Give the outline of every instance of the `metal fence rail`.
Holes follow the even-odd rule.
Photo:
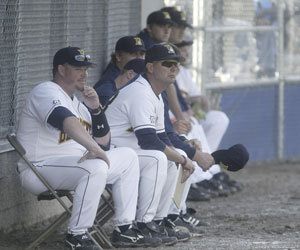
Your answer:
[[[201,85],[203,92],[219,100],[217,108],[221,109],[229,115],[231,123],[222,143],[222,148],[239,141],[248,146],[253,160],[257,161],[268,160],[281,160],[300,159],[300,151],[296,145],[299,140],[297,125],[299,125],[297,113],[297,101],[300,96],[300,65],[299,61],[300,47],[299,31],[300,17],[300,0],[282,0],[274,1],[277,11],[275,22],[266,24],[257,22],[255,18],[257,9],[256,4],[260,0],[189,0],[185,1],[179,0],[164,0],[168,4],[176,4],[187,10],[195,26],[193,32],[194,38],[193,65],[192,69],[196,76],[197,82]],[[262,36],[269,37],[269,46],[264,48],[264,52],[275,51],[273,59],[265,60],[270,64],[274,63],[274,71],[269,74],[262,72],[261,55],[261,44]]]

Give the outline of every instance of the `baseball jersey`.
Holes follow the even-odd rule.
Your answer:
[[[176,80],[179,88],[180,90],[185,92],[190,96],[196,96],[201,95],[201,91],[200,88],[192,78],[190,71],[186,68],[182,66],[180,66],[180,69],[178,75],[176,76]]]
[[[101,86],[104,82],[108,82],[108,81],[112,82],[113,81],[121,74],[121,70],[111,61],[107,66],[103,73],[102,74],[100,79],[99,80],[94,86],[95,89]]]
[[[134,132],[143,129],[151,128],[156,130],[156,133],[160,133],[165,132],[164,127],[164,112],[163,101],[161,95],[157,96],[153,91],[150,84],[143,76],[139,76],[135,81],[124,87],[119,90],[119,94],[106,111],[106,115],[109,125],[110,123],[111,137],[111,144],[118,146],[127,146],[136,149],[140,148]]]
[[[55,108],[61,106],[66,108],[72,112],[79,120],[82,125],[89,131],[91,127],[91,117],[86,107],[74,96],[72,98],[57,84],[51,81],[47,81],[36,86],[30,93],[26,101],[25,106],[21,114],[17,135],[20,142],[24,147],[26,151],[26,155],[30,161],[37,162],[53,157],[82,155],[86,150],[83,146],[71,139],[66,134],[47,123],[48,117]]]

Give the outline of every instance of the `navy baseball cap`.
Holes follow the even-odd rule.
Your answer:
[[[212,155],[214,159],[216,164],[219,164],[224,165],[224,168],[229,171],[237,171],[241,169],[245,166],[249,159],[249,154],[246,148],[241,144],[236,144],[226,150],[218,150],[212,153],[211,155]]]
[[[118,40],[115,47],[115,51],[122,51],[126,52],[131,53],[139,51],[146,51],[146,49],[143,41],[140,37],[136,36],[124,36]]]
[[[160,25],[165,25],[167,24],[174,25],[174,23],[171,18],[170,14],[166,11],[159,11],[161,10],[153,12],[147,17],[147,25],[155,24]]]
[[[177,46],[179,48],[186,46],[189,46],[193,44],[193,40],[188,40],[190,41],[186,40],[181,41],[180,43],[176,43],[175,46]]]
[[[140,74],[144,73],[145,71],[145,60],[137,58],[135,59],[133,59],[126,63],[124,67],[125,70],[133,70],[135,73]]]
[[[95,64],[91,62],[91,58],[90,55],[85,54],[84,50],[77,47],[71,47],[69,46],[58,50],[54,56],[53,61],[53,66],[55,69],[58,65],[62,65],[66,63],[73,66],[80,66],[78,67],[85,66],[94,66]]]
[[[146,63],[150,62],[168,60],[174,60],[179,62],[181,58],[181,56],[177,53],[175,52],[179,49],[175,50],[177,49],[172,44],[168,43],[159,43],[161,44],[156,44],[146,51],[145,60]]]
[[[186,27],[192,28],[192,25],[187,22],[186,16],[185,12],[178,10],[174,7],[165,7],[160,10],[168,12],[171,18],[171,19],[176,25]]]

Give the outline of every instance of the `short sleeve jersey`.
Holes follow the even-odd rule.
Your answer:
[[[140,148],[134,132],[143,129],[155,129],[157,134],[164,132],[164,104],[161,95],[157,96],[153,91],[150,84],[143,76],[139,76],[135,81],[124,87],[119,90],[119,94],[106,111],[106,116],[110,125],[111,133],[111,141],[113,145],[120,146],[127,146],[136,149]]]
[[[91,118],[87,109],[75,96],[72,98],[56,83],[49,81],[37,85],[30,93],[26,101],[25,106],[21,114],[19,125],[17,132],[17,136],[26,151],[26,155],[31,161],[36,162],[44,160],[48,158],[63,156],[72,156],[77,155],[81,156],[86,150],[83,146],[71,139],[66,134],[50,125],[47,121],[49,116],[54,109],[59,106],[64,107],[71,111],[79,120],[84,127],[89,131],[91,126]]]
[[[178,75],[176,76],[176,80],[179,88],[180,90],[185,92],[190,96],[194,96],[201,95],[201,91],[200,88],[192,78],[190,71],[186,68],[182,66],[180,66],[180,69]]]

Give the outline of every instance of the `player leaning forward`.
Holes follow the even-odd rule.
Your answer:
[[[178,72],[179,62],[179,57],[170,44],[165,43],[155,45],[146,52],[146,73],[120,90],[117,97],[107,109],[106,114],[111,128],[112,138],[112,144],[118,146],[129,146],[137,151],[139,156],[142,154],[148,157],[155,157],[154,152],[159,155],[164,154],[169,161],[165,165],[161,164],[148,169],[147,173],[142,170],[148,166],[140,161],[140,180],[145,179],[144,182],[140,182],[138,199],[152,200],[152,208],[154,213],[153,221],[148,221],[137,209],[137,224],[140,230],[145,233],[150,231],[150,235],[154,234],[151,229],[155,229],[155,225],[162,226],[165,224],[167,230],[171,222],[166,219],[171,205],[171,199],[174,193],[178,171],[175,163],[181,164],[186,171],[191,174],[194,168],[192,161],[175,150],[169,140],[164,130],[164,106],[161,94],[168,86],[173,83]],[[209,154],[203,153],[202,166],[205,171],[215,162]],[[153,193],[154,186],[159,186],[155,193]],[[174,234],[180,240],[183,236]]]
[[[73,249],[98,249],[85,233],[93,225],[100,197],[107,183],[113,184],[113,193],[115,209],[115,221],[117,234],[124,230],[131,230],[131,224],[135,217],[139,174],[138,159],[136,153],[130,148],[119,148],[108,150],[110,141],[110,130],[94,89],[86,85],[88,67],[92,65],[90,58],[83,50],[75,47],[68,47],[60,50],[55,54],[53,62],[53,80],[44,82],[38,85],[30,92],[21,116],[17,136],[27,152],[27,157],[36,165],[38,170],[55,189],[75,190],[72,213],[69,223],[66,241]],[[46,190],[40,181],[36,179],[31,170],[19,163],[20,176],[23,187],[33,193],[38,194]],[[136,244],[145,245],[144,237],[135,235],[135,230],[131,234],[137,238]],[[76,91],[81,93],[84,103],[79,102],[75,95]]]

